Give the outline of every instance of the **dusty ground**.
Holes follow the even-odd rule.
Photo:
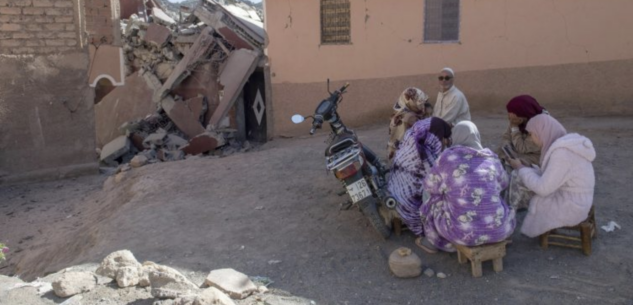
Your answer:
[[[480,303],[633,304],[633,262],[630,258],[630,247],[633,243],[633,213],[630,206],[633,159],[633,121],[631,117],[595,117],[591,118],[560,118],[569,131],[584,134],[594,141],[598,156],[594,163],[597,179],[595,202],[598,224],[603,225],[614,219],[623,229],[610,233],[600,231],[590,258],[573,249],[552,248],[542,251],[536,241],[514,233],[514,243],[508,249],[503,272],[495,274],[489,264],[484,264],[484,277],[477,279],[471,278],[469,266],[457,264],[456,254],[427,255],[414,247],[412,234],[407,233],[382,242],[357,210],[339,211],[338,206],[344,199],[335,195],[341,188],[334,176],[325,174],[323,155],[325,136],[275,140],[254,151],[222,158],[194,158],[183,161],[151,165],[129,171],[119,183],[97,176],[45,183],[0,187],[0,240],[11,248],[8,261],[0,264],[0,273],[30,279],[74,264],[99,262],[110,252],[121,249],[131,249],[137,258],[204,273],[217,268],[230,267],[252,276],[267,276],[274,281],[271,287],[279,288],[324,304],[361,304]],[[422,259],[425,266],[450,275],[445,279],[432,278],[398,279],[389,274],[387,255],[400,246],[410,246]],[[496,145],[506,122],[503,115],[476,115],[472,117],[480,129],[486,146]],[[383,154],[387,137],[386,124],[356,130],[363,142]]]

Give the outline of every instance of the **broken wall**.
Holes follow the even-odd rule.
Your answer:
[[[427,43],[423,42],[425,1],[405,0],[396,2],[351,0],[351,44],[320,44],[320,1],[310,0],[300,4],[278,1],[265,1],[266,27],[269,43],[266,51],[269,58],[275,113],[275,135],[306,133],[305,125],[293,125],[289,118],[294,113],[311,114],[321,99],[327,96],[325,82],[327,78],[340,83],[350,80],[351,86],[340,111],[346,123],[357,125],[387,120],[397,96],[408,86],[417,86],[430,95],[434,104],[438,89],[436,74],[447,65],[456,71],[455,83],[465,94],[473,111],[505,112],[505,103],[514,95],[533,94],[545,107],[587,115],[633,114],[633,93],[629,88],[629,76],[633,70],[633,36],[624,34],[623,29],[633,28],[633,19],[627,13],[633,9],[633,2],[624,0],[610,1],[460,1],[459,43]]]
[[[0,0],[0,183],[34,179],[57,178],[69,175],[97,172],[94,139],[93,91],[87,85],[88,51],[82,43],[82,28],[78,17],[77,2],[70,0]]]

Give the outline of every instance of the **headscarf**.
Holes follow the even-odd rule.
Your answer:
[[[477,150],[482,150],[481,139],[480,134],[475,124],[470,121],[461,121],[453,127],[452,134],[452,139],[453,145],[459,145],[468,147],[473,148]]]
[[[430,120],[429,132],[435,136],[434,142],[435,141],[439,140],[440,144],[443,139],[450,138],[452,134],[451,125],[445,121],[441,119],[433,116]],[[421,152],[421,158],[425,159],[425,157],[422,153],[424,151],[423,147],[427,145],[429,140],[431,137],[426,136],[424,139],[420,138],[417,139],[418,149]]]
[[[529,95],[521,95],[513,98],[507,103],[506,107],[508,113],[514,113],[516,116],[528,119],[525,122],[518,126],[520,131],[524,134],[527,134],[526,127],[527,122],[532,118],[537,115],[541,114],[545,109],[539,104],[535,98]]]
[[[448,67],[444,67],[440,72],[440,73],[444,71],[446,71],[450,73],[452,77],[455,77],[455,73],[454,73],[453,69],[452,69]]]
[[[527,123],[526,130],[531,133],[535,134],[542,143],[540,162],[542,164],[545,156],[551,145],[558,139],[562,137],[567,134],[566,130],[557,120],[550,116],[546,114],[540,114],[535,116]]]
[[[420,89],[413,87],[409,87],[403,91],[398,100],[395,104],[393,108],[397,115],[408,110],[413,112],[417,114],[424,114],[425,110],[425,102],[428,101],[429,96]]]

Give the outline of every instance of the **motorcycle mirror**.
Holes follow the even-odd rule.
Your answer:
[[[291,117],[292,122],[296,124],[302,123],[305,119],[302,115],[298,114],[296,114]]]

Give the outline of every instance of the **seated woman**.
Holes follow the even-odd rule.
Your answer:
[[[529,121],[526,128],[530,134],[534,143],[541,148],[541,170],[524,166],[518,159],[510,159],[511,165],[519,171],[520,178],[527,188],[531,189],[535,194],[530,201],[528,212],[522,225],[521,232],[530,237],[535,237],[550,230],[564,226],[572,226],[578,224],[587,217],[592,205],[595,183],[594,169],[591,162],[597,157],[592,142],[587,138],[575,133],[567,134],[565,128],[556,120],[550,116],[543,114],[536,116]]]
[[[449,144],[451,133],[451,126],[441,119],[433,117],[416,122],[413,126],[405,135],[395,155],[388,182],[388,191],[398,202],[396,210],[404,223],[413,233],[419,236],[423,234],[419,211],[422,200],[422,181],[441,152]]]
[[[508,102],[506,106],[508,114],[509,125],[506,131],[503,135],[503,141],[502,145],[497,151],[498,156],[503,160],[507,162],[506,156],[500,148],[504,146],[508,146],[515,156],[526,166],[540,166],[540,148],[531,140],[526,129],[526,125],[531,118],[542,113],[548,112],[538,103],[536,99],[529,95],[521,95],[513,98]],[[516,209],[522,209],[527,208],[530,198],[534,195],[520,181],[516,172],[506,162],[507,170],[511,174],[509,187],[504,198],[509,205]]]
[[[425,179],[423,187],[430,197],[421,205],[420,213],[426,238],[416,240],[416,244],[428,253],[436,253],[438,249],[448,252],[456,251],[453,245],[476,246],[503,241],[512,234],[516,225],[514,209],[509,208],[499,194],[508,184],[508,176],[495,153],[481,146],[479,133],[476,126],[471,121],[461,121],[453,129],[453,146],[442,153]]]
[[[432,107],[428,101],[428,95],[418,88],[411,87],[404,90],[393,107],[394,111],[390,122],[389,131],[388,154],[387,152],[388,164],[391,164],[396,150],[406,131],[410,128],[418,121],[430,117],[433,111]]]

